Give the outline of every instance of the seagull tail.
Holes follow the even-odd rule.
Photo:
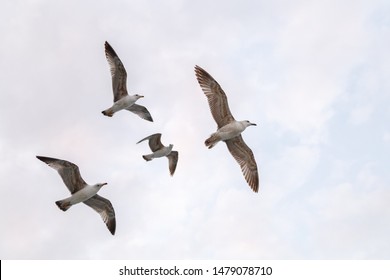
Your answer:
[[[65,199],[66,200],[55,201],[57,202],[55,202],[58,207],[63,211],[64,211],[68,210],[71,206],[70,202]]]
[[[108,109],[103,111],[102,110],[102,114],[109,117],[112,117],[114,113],[112,110]]]
[[[142,157],[147,161],[151,161],[153,159],[152,154],[148,155],[143,155]]]
[[[210,150],[213,147],[221,140],[219,136],[215,133],[213,133],[209,138],[205,140],[205,144]]]

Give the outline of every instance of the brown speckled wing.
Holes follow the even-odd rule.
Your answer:
[[[112,85],[114,97],[114,102],[118,101],[118,100],[127,95],[128,96],[126,82],[127,84],[127,73],[123,64],[114,50],[108,42],[105,42],[105,54],[110,67],[110,70],[112,78]]]
[[[92,208],[98,213],[99,213],[104,222],[111,233],[113,235],[115,234],[116,226],[115,212],[113,207],[111,203],[108,199],[102,197],[97,194],[92,197],[84,202],[84,203]]]
[[[158,150],[159,150],[165,146],[161,143],[161,133],[158,133],[151,135],[144,138],[137,142],[137,144],[143,141],[148,140],[149,140],[149,146],[153,153],[154,152]]]
[[[82,178],[79,169],[77,165],[68,161],[49,157],[37,156],[38,159],[44,162],[57,171],[61,177],[63,181],[71,193],[72,194],[80,190],[85,187],[86,183]]]
[[[207,98],[212,115],[217,124],[219,128],[235,120],[230,111],[228,104],[227,97],[223,90],[216,80],[212,76],[199,66],[195,66],[195,71],[196,77],[203,91]]]
[[[143,119],[147,120],[151,122],[153,122],[153,119],[150,113],[147,109],[146,107],[136,104],[134,104],[128,108],[126,108],[127,110],[132,112],[136,114]]]
[[[229,140],[225,141],[228,148],[230,152],[235,159],[239,164],[241,168],[243,174],[247,182],[254,192],[258,192],[259,186],[259,178],[257,166],[252,150],[247,146],[243,139],[241,135],[236,137]]]
[[[167,157],[169,161],[169,168],[171,176],[173,176],[174,173],[177,165],[178,159],[178,152],[176,151],[171,151],[171,152]]]

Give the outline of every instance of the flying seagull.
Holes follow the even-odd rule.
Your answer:
[[[216,145],[219,141],[223,141],[227,144],[228,149],[240,166],[244,176],[247,182],[254,192],[258,192],[259,184],[258,171],[256,162],[253,153],[243,140],[241,133],[249,126],[255,126],[257,125],[247,120],[241,121],[236,121],[230,111],[228,104],[227,97],[223,90],[216,80],[202,68],[196,65],[195,70],[196,77],[202,89],[208,100],[211,113],[218,127],[217,131],[210,136],[205,142],[205,144],[209,149]]]
[[[112,117],[117,111],[125,109],[132,112],[136,114],[140,117],[146,120],[153,122],[151,115],[147,109],[143,106],[134,103],[139,99],[145,97],[137,94],[133,95],[128,95],[126,84],[127,76],[126,70],[118,56],[114,50],[106,40],[105,45],[105,52],[107,60],[109,64],[112,78],[112,85],[114,97],[114,104],[109,108],[101,112],[106,116]]]
[[[151,135],[137,142],[137,144],[143,141],[148,140],[149,140],[149,146],[153,153],[147,155],[143,155],[143,158],[147,161],[149,161],[155,158],[157,158],[165,156],[168,158],[169,162],[169,170],[172,177],[175,171],[178,159],[178,152],[176,151],[172,151],[173,145],[174,144],[171,144],[167,147],[162,144],[161,141],[161,133],[157,133],[152,135]]]
[[[71,196],[65,199],[54,202],[60,209],[64,211],[68,210],[73,205],[82,202],[92,208],[98,213],[99,213],[112,235],[114,235],[116,227],[115,213],[112,205],[110,201],[98,195],[97,193],[106,183],[100,183],[93,185],[88,185],[82,178],[78,166],[68,161],[54,158],[39,156],[35,156],[40,160],[44,162],[54,169],[57,170],[63,181],[71,193]]]

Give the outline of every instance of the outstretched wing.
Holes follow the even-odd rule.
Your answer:
[[[227,97],[223,90],[216,80],[208,73],[200,67],[196,65],[195,70],[196,77],[202,89],[208,100],[209,105],[211,113],[219,128],[235,120],[231,113],[228,104]]]
[[[243,174],[247,182],[254,192],[258,192],[259,185],[259,181],[257,165],[252,151],[246,144],[243,139],[241,135],[236,137],[225,141],[228,148],[230,152],[235,159],[239,164],[241,168]]]
[[[84,202],[84,203],[92,208],[98,213],[99,213],[104,222],[111,233],[113,235],[115,234],[116,226],[116,222],[114,209],[111,203],[108,199],[102,197],[97,194],[92,197]]]
[[[79,170],[78,166],[68,161],[54,158],[39,156],[35,156],[40,160],[44,162],[57,171],[61,177],[63,181],[71,193],[72,194],[80,190],[85,187],[86,183],[82,178]]]
[[[161,133],[157,133],[152,135],[151,135],[142,139],[143,140],[138,141],[137,144],[143,141],[148,140],[149,140],[149,146],[153,153],[154,152],[158,150],[159,150],[165,146],[161,143]]]
[[[109,64],[112,78],[112,85],[114,97],[114,102],[115,102],[128,94],[126,85],[127,79],[127,74],[125,68],[123,64],[114,50],[108,42],[106,40],[105,45],[105,52],[107,60]]]
[[[153,122],[153,121],[152,117],[150,113],[146,108],[146,107],[136,104],[133,104],[133,105],[126,109],[136,114],[140,117],[146,120]]]
[[[167,157],[169,161],[169,168],[171,176],[173,176],[174,173],[177,165],[178,159],[178,152],[176,151],[171,151],[171,152]]]

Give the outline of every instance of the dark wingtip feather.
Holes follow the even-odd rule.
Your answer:
[[[107,224],[107,227],[112,235],[115,235],[116,227],[116,221],[117,220],[113,219]]]
[[[50,163],[49,162],[57,160],[58,159],[42,156],[36,156],[36,158],[46,163]]]
[[[251,186],[252,190],[256,193],[258,193],[259,188],[258,183],[259,182],[256,183]]]
[[[152,117],[145,119],[149,121],[151,122],[154,122],[152,118]]]
[[[105,42],[105,46],[106,54],[108,53],[113,56],[118,56],[110,44],[106,41]]]

